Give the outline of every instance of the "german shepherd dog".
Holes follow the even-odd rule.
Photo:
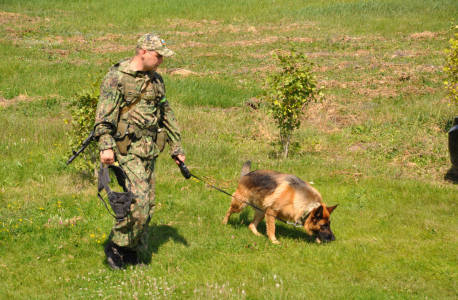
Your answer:
[[[237,188],[233,196],[231,205],[224,218],[222,223],[226,225],[232,213],[239,213],[248,205],[240,200],[242,200],[255,206],[266,212],[255,209],[255,216],[248,228],[256,235],[261,235],[257,230],[257,226],[264,218],[267,214],[267,235],[271,242],[277,244],[281,243],[275,238],[275,217],[285,220],[289,220],[295,222],[299,221],[312,241],[315,234],[317,243],[334,241],[335,237],[330,228],[330,215],[337,206],[328,207],[322,202],[322,198],[319,192],[309,184],[303,181],[294,175],[284,174],[270,170],[258,170],[250,172],[252,162],[248,161],[243,165],[240,180]]]

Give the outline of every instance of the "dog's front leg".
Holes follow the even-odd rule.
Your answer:
[[[259,223],[260,222],[262,221],[265,215],[265,213],[259,210],[255,210],[255,214],[254,218],[252,222],[248,227],[255,235],[260,236],[262,235],[257,231],[257,227]]]
[[[277,214],[276,212],[270,209],[267,209],[266,213],[267,217],[266,219],[267,227],[267,235],[271,242],[275,244],[280,244],[280,242],[276,239],[275,234],[275,218]]]

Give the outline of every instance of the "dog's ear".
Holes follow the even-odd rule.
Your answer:
[[[327,207],[327,211],[328,211],[330,215],[333,211],[338,205],[339,204],[336,205],[331,207]]]
[[[313,218],[318,219],[322,219],[323,215],[323,207],[321,204],[316,210],[314,213],[314,214]]]

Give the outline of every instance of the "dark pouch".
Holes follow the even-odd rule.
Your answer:
[[[167,135],[166,131],[162,128],[159,128],[157,132],[156,141],[156,145],[159,151],[162,152],[164,151],[167,140]]]
[[[127,153],[127,149],[131,144],[131,139],[129,135],[127,130],[129,125],[127,123],[119,122],[118,125],[116,137],[116,145],[121,155],[126,155]]]

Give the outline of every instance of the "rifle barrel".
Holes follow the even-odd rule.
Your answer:
[[[83,141],[82,146],[76,153],[73,149],[73,154],[69,159],[66,164],[68,165],[82,152],[88,147],[91,141],[95,139],[94,135],[94,131],[91,131],[91,132],[86,140]]]

